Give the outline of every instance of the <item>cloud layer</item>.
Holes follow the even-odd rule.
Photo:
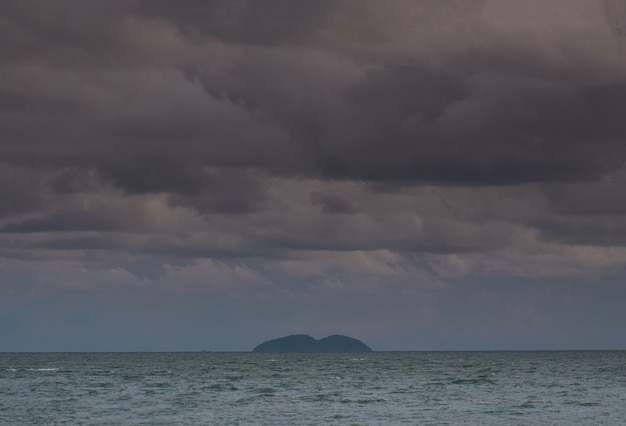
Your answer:
[[[33,343],[50,332],[39,323],[59,324],[46,348],[100,348],[90,333],[106,335],[102,348],[198,348],[197,340],[213,341],[216,349],[243,349],[286,332],[353,333],[380,348],[514,347],[623,346],[623,331],[607,326],[607,318],[626,319],[612,300],[622,295],[626,258],[625,194],[626,128],[626,0],[441,0],[437,1],[303,0],[61,1],[7,0],[0,7],[0,119],[0,287],[6,295],[7,317],[17,325],[4,331],[8,349],[46,349]],[[83,346],[64,335],[72,330],[88,343]],[[125,320],[136,325],[126,333],[118,332]],[[153,331],[158,327],[169,330],[161,340]],[[581,309],[588,315],[574,320]]]

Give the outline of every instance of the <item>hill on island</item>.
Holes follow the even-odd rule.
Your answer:
[[[260,353],[286,352],[307,353],[323,353],[358,352],[370,352],[373,350],[364,343],[359,340],[347,336],[337,335],[332,335],[319,340],[307,335],[301,334],[299,335],[292,335],[264,342],[253,349],[253,352]]]

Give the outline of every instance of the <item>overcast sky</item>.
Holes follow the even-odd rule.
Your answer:
[[[265,340],[299,332],[319,337],[341,333],[361,339],[375,349],[626,349],[626,0],[2,0],[0,8],[0,351],[116,350],[248,350]]]

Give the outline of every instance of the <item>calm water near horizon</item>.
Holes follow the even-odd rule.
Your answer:
[[[626,425],[626,351],[547,351],[543,352],[382,352],[345,354],[165,353],[0,353],[0,425],[14,425],[357,425],[591,425]]]

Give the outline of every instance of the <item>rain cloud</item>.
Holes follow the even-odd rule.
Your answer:
[[[604,347],[623,342],[623,331],[612,327],[596,339],[607,317],[598,314],[623,294],[626,259],[626,120],[626,0],[390,0],[185,0],[177,1],[5,0],[0,9],[0,288],[7,296],[3,303],[17,330],[0,329],[8,343],[0,350],[35,349],[45,320],[84,336],[106,329],[111,347],[125,349],[157,348],[160,342],[149,333],[152,318],[173,330],[191,326],[187,340],[177,343],[175,330],[163,340],[168,348],[197,349],[197,339],[214,339],[217,349],[245,349],[258,340],[258,332],[269,338],[291,332],[355,334],[380,348],[524,347]],[[117,341],[113,330],[123,318],[138,325]],[[85,337],[85,347],[60,338],[58,348],[94,348],[95,339]],[[486,310],[503,320],[487,333]],[[623,324],[623,310],[613,306],[606,315]],[[588,318],[576,318],[584,302]],[[568,324],[574,324],[582,334],[572,334]],[[88,317],[94,329],[79,324]]]

